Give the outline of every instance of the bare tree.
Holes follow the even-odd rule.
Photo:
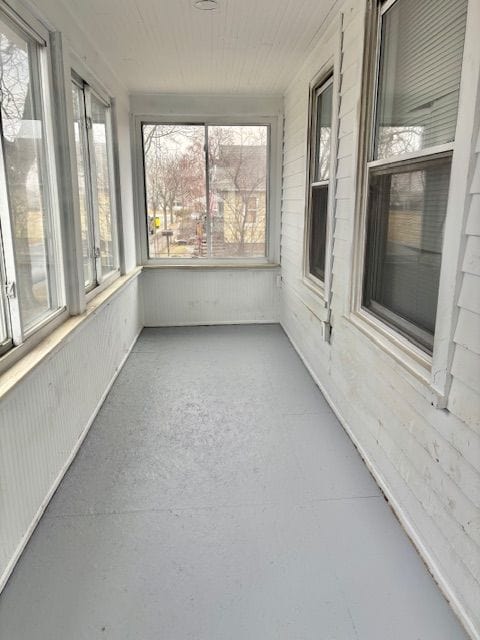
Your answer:
[[[384,158],[389,156],[418,151],[421,145],[423,131],[423,127],[416,125],[405,125],[401,126],[381,126],[378,133],[377,154],[378,158]]]
[[[254,251],[265,242],[266,178],[267,160],[265,127],[209,127],[209,180],[210,228],[214,254],[233,252],[239,255]],[[182,231],[197,236],[199,251],[203,251],[204,220],[207,216],[206,205],[207,198],[206,189],[205,140],[203,126],[144,125],[144,136],[146,192],[148,214],[155,220],[160,213],[163,217],[163,229],[178,222]]]
[[[42,242],[44,237],[30,237],[29,232],[32,204],[29,200],[28,184],[36,184],[37,207],[42,210],[42,198],[41,187],[43,180],[40,174],[39,156],[42,152],[41,141],[43,136],[41,116],[38,114],[31,84],[31,73],[28,50],[21,48],[2,33],[0,37],[0,77],[2,137],[11,214],[17,262],[17,276],[22,307],[25,313],[32,312],[39,304],[39,299],[35,296],[32,269],[31,244]]]
[[[266,153],[266,127],[214,127],[209,135],[210,183],[213,195],[223,203],[223,241],[225,245],[230,244],[237,255],[243,255],[248,251],[254,251],[257,246],[265,241],[266,185],[267,158]],[[210,195],[211,206],[218,205]]]
[[[148,207],[154,218],[160,211],[163,215],[163,226],[166,230],[169,216],[171,225],[174,221],[174,211],[176,203],[181,203],[183,209],[189,208],[204,192],[204,180],[201,174],[201,163],[202,141],[185,127],[177,126],[152,125],[144,128],[144,140]]]

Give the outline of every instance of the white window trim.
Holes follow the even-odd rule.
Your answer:
[[[88,303],[83,314],[74,316],[69,315],[67,311],[52,320],[25,343],[12,349],[0,359],[0,400],[7,393],[48,356],[62,347],[69,338],[72,333],[89,321],[102,306],[108,304],[128,286],[130,282],[138,278],[142,271],[142,267],[135,267],[127,275],[123,275]],[[44,339],[48,336],[48,340]]]
[[[37,40],[40,45],[48,46],[49,42],[49,31],[40,20],[35,17],[27,8],[24,3],[23,3],[18,0],[0,0],[0,10],[15,22],[31,37]]]
[[[118,173],[119,169],[115,101],[110,95],[107,89],[85,65],[71,51],[70,56],[72,60],[69,76],[65,79],[68,84],[68,116],[72,147],[71,160],[72,168],[73,195],[75,215],[78,220],[78,227],[81,267],[80,285],[83,290],[84,305],[99,293],[112,284],[122,273],[121,265],[123,264],[123,245],[120,241],[121,233],[120,229],[122,220],[121,211],[121,197]],[[74,128],[73,109],[71,97],[71,88],[72,82],[83,88],[82,90],[92,94],[109,109],[110,118],[107,124],[107,134],[110,138],[110,154],[108,152],[110,192],[113,211],[112,240],[114,247],[114,257],[116,268],[105,276],[99,276],[100,270],[101,257],[95,258],[95,283],[85,288],[83,272],[83,252],[81,248],[81,238],[79,192],[77,162],[73,132]],[[95,238],[95,244],[98,245],[98,228],[96,204],[93,204],[92,216],[96,219],[92,222]],[[89,155],[93,156],[93,149],[89,144]]]
[[[194,116],[160,116],[156,114],[134,114],[131,127],[134,171],[134,183],[136,212],[135,219],[136,225],[137,253],[140,264],[150,267],[173,267],[186,266],[194,268],[216,267],[220,268],[243,267],[253,268],[257,266],[279,265],[280,207],[278,195],[281,172],[278,159],[281,147],[279,139],[279,118],[275,116],[235,116],[221,117],[204,115]],[[199,124],[209,126],[269,126],[267,151],[268,155],[267,194],[266,239],[266,248],[265,257],[214,258],[193,260],[192,258],[149,258],[148,253],[148,240],[145,210],[145,193],[142,124]]]
[[[309,83],[308,122],[307,126],[306,175],[302,280],[308,300],[306,304],[324,324],[323,331],[324,338],[329,341],[330,333],[331,299],[332,292],[331,288],[332,276],[335,220],[336,182],[340,101],[340,87],[342,52],[343,26],[343,14],[340,14],[336,28],[335,44],[333,54],[324,63]],[[311,185],[310,178],[312,169],[311,156],[313,120],[315,110],[314,106],[317,92],[330,76],[332,80],[332,114],[329,186],[327,212],[327,221],[325,255],[325,277],[323,282],[310,273],[309,266],[309,255],[310,217],[311,213],[310,192]]]
[[[363,276],[366,241],[366,204],[368,181],[368,168],[376,163],[367,163],[368,154],[371,144],[377,89],[381,14],[397,0],[388,0],[388,7],[382,7],[380,0],[370,0],[366,18],[364,66],[362,76],[362,88],[359,127],[357,182],[355,209],[357,213],[354,237],[350,298],[346,316],[353,324],[404,367],[420,384],[419,388],[434,406],[446,409],[451,381],[451,363],[454,349],[453,336],[458,315],[457,301],[461,276],[461,262],[472,155],[475,143],[472,139],[477,106],[475,100],[480,62],[476,31],[480,15],[479,7],[469,1],[468,8],[457,118],[457,125],[454,145],[441,145],[426,150],[424,155],[453,150],[451,174],[444,233],[433,354],[430,356],[362,306]],[[410,153],[398,158],[399,162],[409,160]],[[419,157],[423,153],[416,153],[413,157]]]
[[[0,377],[8,383],[12,381],[16,363],[26,372],[30,370],[35,354],[51,344],[46,338],[57,330],[62,331],[61,325],[68,326],[69,319],[75,323],[83,321],[84,316],[73,319],[89,309],[96,309],[99,302],[113,294],[127,281],[140,273],[141,269],[137,269],[125,275],[124,252],[122,238],[119,166],[115,100],[72,50],[63,48],[62,34],[57,31],[51,31],[18,0],[0,0],[0,11],[42,47],[39,58],[39,66],[43,79],[41,97],[46,139],[45,164],[48,170],[49,193],[48,197],[55,224],[54,234],[58,245],[59,263],[56,276],[60,279],[58,295],[61,299],[62,305],[26,332],[22,331],[3,345],[0,354]],[[111,116],[111,157],[109,161],[114,169],[111,188],[115,203],[117,262],[123,266],[110,274],[86,296],[83,281],[83,263],[77,187],[75,146],[73,136],[73,107],[71,99],[71,75],[72,67],[95,91],[101,99],[109,104]],[[6,319],[9,326],[11,313],[10,303],[7,308]],[[0,188],[0,199],[5,197],[4,187]],[[0,175],[0,182],[5,182],[5,171]],[[12,251],[9,260],[16,262]],[[8,232],[4,225],[4,236]]]
[[[49,225],[51,225],[51,244],[58,262],[55,267],[55,294],[58,304],[57,308],[47,313],[32,326],[26,330],[22,323],[18,297],[16,295],[6,303],[6,319],[11,335],[8,346],[0,352],[0,372],[28,351],[56,326],[68,317],[65,282],[65,248],[63,242],[62,225],[58,195],[61,185],[57,171],[56,145],[57,137],[53,121],[54,117],[53,98],[53,60],[49,31],[24,7],[15,1],[8,4],[0,0],[0,15],[15,25],[40,47],[38,51],[38,69],[41,81],[40,92],[41,108],[45,132],[44,159],[46,173],[46,203],[49,213]],[[4,157],[2,152],[0,162],[0,203],[4,213],[2,217],[3,235],[3,256],[8,273],[13,277],[14,287],[18,287],[16,271],[16,261],[11,224],[11,215],[7,192],[8,188],[4,163]]]
[[[333,60],[330,60],[310,83],[309,90],[308,123],[307,136],[307,161],[305,209],[303,270],[303,283],[322,298],[323,307],[327,308],[330,288],[331,274],[331,257],[333,241],[333,231],[334,189],[336,158],[336,144],[338,120],[338,110],[335,103],[335,99],[338,94],[335,85],[336,77],[334,71]],[[312,186],[328,185],[327,214],[325,248],[325,277],[323,281],[310,272],[310,240],[312,205],[311,190]],[[324,181],[316,182],[311,182],[315,162],[312,154],[316,145],[316,128],[317,104],[318,96],[330,86],[332,86],[332,112],[329,179]]]

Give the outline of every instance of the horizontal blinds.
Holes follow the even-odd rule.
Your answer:
[[[376,158],[382,158],[406,152],[413,152],[436,145],[453,142],[455,133],[467,7],[467,0],[421,0],[399,0],[382,16],[382,35],[376,140]]]
[[[309,262],[310,272],[313,275],[323,281],[325,276],[326,242],[327,221],[328,209],[328,184],[312,187],[311,196],[311,206]]]
[[[451,157],[441,157],[421,162],[416,169],[399,169],[391,168],[372,170],[370,182],[367,255],[364,294],[364,304],[378,314],[382,308],[388,311],[385,319],[405,333],[411,328],[410,337],[429,350],[432,345],[424,341],[425,333],[433,336],[435,325],[444,223],[448,197]],[[421,330],[421,335],[414,331],[415,326]]]

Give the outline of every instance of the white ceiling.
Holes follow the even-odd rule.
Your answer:
[[[109,65],[126,87],[133,92],[224,93],[281,94],[314,43],[316,34],[336,0],[218,0],[219,8],[215,11],[200,11],[192,7],[193,0],[62,0],[80,25],[95,43]]]

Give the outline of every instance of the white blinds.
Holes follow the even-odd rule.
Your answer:
[[[382,16],[382,41],[377,112],[375,157],[380,159],[403,153],[415,151],[454,141],[467,7],[467,0],[399,0]]]

